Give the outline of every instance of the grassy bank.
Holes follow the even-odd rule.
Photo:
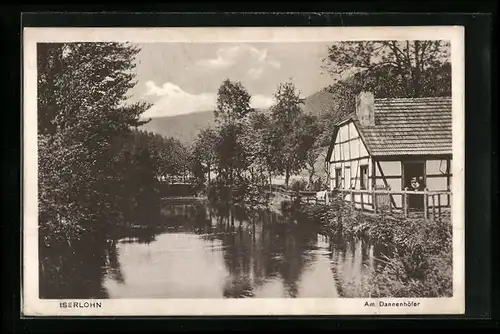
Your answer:
[[[450,217],[435,220],[415,219],[408,219],[381,214],[377,215],[365,214],[352,210],[339,199],[334,199],[332,206],[283,202],[282,211],[286,214],[292,216],[298,221],[316,222],[326,235],[341,239],[362,238],[368,240],[372,244],[383,245],[386,250],[376,261],[381,264],[369,275],[368,279],[363,279],[360,285],[355,286],[349,282],[339,282],[343,295],[347,297],[448,297],[452,295],[452,229]]]

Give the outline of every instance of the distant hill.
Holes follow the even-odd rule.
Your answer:
[[[160,134],[165,137],[172,137],[179,140],[184,143],[189,144],[193,142],[197,135],[198,131],[209,126],[215,122],[214,111],[205,111],[203,112],[198,112],[189,114],[156,118],[152,118],[150,122],[142,126],[142,129],[148,131]]]
[[[213,111],[205,111],[188,114],[173,116],[154,118],[148,123],[142,126],[143,130],[154,132],[166,137],[173,137],[187,144],[193,143],[199,130],[214,124],[215,120]],[[325,113],[330,112],[331,106],[334,102],[332,94],[324,90],[321,90],[309,96],[305,99],[305,103],[302,108],[305,113],[309,113],[320,116]]]
[[[305,113],[313,114],[319,116],[323,115],[323,114],[332,112],[332,106],[336,103],[334,98],[332,94],[325,90],[321,90],[307,97],[303,106],[302,109]]]

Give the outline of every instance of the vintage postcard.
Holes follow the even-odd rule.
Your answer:
[[[291,27],[199,28],[25,28],[23,34],[23,192],[24,196],[22,314],[29,316],[324,315],[464,314],[464,31],[461,26],[418,27]]]

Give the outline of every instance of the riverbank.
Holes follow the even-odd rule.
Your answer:
[[[340,282],[342,293],[345,297],[452,297],[452,226],[449,216],[434,220],[402,218],[384,215],[367,215],[353,210],[341,201],[334,200],[332,205],[304,204],[282,201],[281,208],[283,213],[300,222],[317,223],[324,234],[334,239],[359,238],[368,240],[372,243],[384,246],[385,251],[377,260],[378,264],[377,269],[372,271],[369,277],[359,284],[353,285],[348,282]]]

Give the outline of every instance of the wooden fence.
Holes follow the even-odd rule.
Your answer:
[[[316,196],[317,192],[311,191],[290,191],[283,189],[274,189],[274,192],[288,197],[292,200],[300,199],[301,203],[318,204],[328,205],[336,193],[344,193],[344,200],[350,203],[353,209],[359,208],[362,211],[370,211],[375,213],[379,213],[384,210],[391,213],[400,211],[406,219],[409,215],[410,207],[410,198],[415,198],[415,196],[422,196],[422,208],[412,209],[422,213],[424,218],[428,219],[431,213],[433,217],[441,216],[445,209],[450,207],[451,191],[431,191],[427,189],[423,191],[411,191],[406,189],[401,191],[394,191],[389,188],[387,189],[361,190],[349,189],[337,189],[332,192],[328,192],[328,196],[324,198],[319,198]],[[402,200],[401,208],[397,208],[394,198],[396,196],[401,196]],[[441,201],[442,196],[446,196],[447,199],[446,204]],[[356,202],[357,194],[360,200]],[[345,195],[349,195],[347,200]]]
[[[385,190],[371,190],[339,189],[334,191],[336,191],[344,194],[344,200],[347,193],[349,196],[348,200],[355,209],[357,204],[360,204],[360,208],[363,212],[367,207],[371,206],[371,211],[376,213],[386,209],[390,213],[397,210],[394,198],[396,196],[400,196],[402,200],[401,210],[405,218],[409,216],[410,204],[412,198],[422,199],[422,208],[417,207],[412,210],[423,213],[424,218],[428,219],[430,212],[434,218],[436,215],[441,216],[443,209],[451,207],[450,206],[452,192],[448,191],[431,191],[427,189],[423,191],[411,191],[407,189],[400,191],[394,191],[389,188]],[[446,204],[442,203],[441,199],[443,195],[447,197]],[[371,198],[371,204],[364,201],[365,197]],[[355,201],[358,194],[361,201],[359,203]]]

